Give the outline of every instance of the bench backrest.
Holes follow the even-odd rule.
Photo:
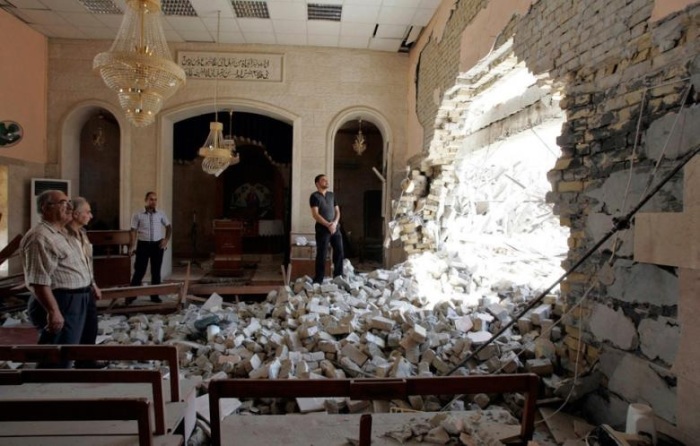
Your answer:
[[[525,443],[531,439],[534,431],[535,402],[538,394],[539,378],[534,374],[511,374],[478,376],[415,378],[396,379],[388,378],[379,379],[273,380],[229,379],[211,381],[209,385],[209,397],[212,444],[216,446],[221,445],[221,421],[219,399],[224,398],[266,398],[270,397],[285,398],[312,397],[348,397],[354,400],[389,400],[399,398],[405,398],[410,395],[435,395],[521,392],[525,393],[525,405],[522,413],[520,439]]]

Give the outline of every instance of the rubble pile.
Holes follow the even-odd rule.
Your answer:
[[[474,349],[487,341],[537,295],[534,289],[504,281],[492,284],[477,283],[470,269],[442,255],[423,254],[392,269],[355,274],[348,261],[345,266],[346,275],[320,285],[303,278],[272,292],[260,303],[228,303],[214,293],[204,305],[190,305],[180,313],[168,315],[101,316],[99,328],[104,344],[172,344],[179,348],[182,368],[187,377],[201,376],[205,381],[213,377],[282,378],[398,377],[530,372],[549,377],[558,369],[557,353],[566,349],[561,328],[553,325],[565,308],[555,295],[546,296],[543,302],[465,364],[464,360]],[[558,388],[561,380],[556,378],[548,381]]]

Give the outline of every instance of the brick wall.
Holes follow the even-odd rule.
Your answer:
[[[579,259],[612,227],[613,218],[626,214],[640,199],[660,157],[664,139],[673,132],[686,132],[658,168],[657,181],[688,151],[699,136],[692,126],[674,128],[673,121],[689,122],[697,116],[700,39],[700,2],[654,23],[650,19],[655,3],[651,0],[534,1],[526,15],[516,16],[505,29],[493,31],[498,45],[512,35],[514,55],[536,76],[548,80],[554,90],[564,95],[560,105],[567,117],[557,142],[561,150],[561,157],[548,175],[553,190],[546,196],[563,225],[570,228],[568,259],[561,265],[566,269]],[[620,233],[585,262],[562,286],[562,294],[571,306],[586,296],[586,303],[566,320],[572,333],[584,340],[582,355],[604,375],[603,385],[587,399],[587,407],[596,421],[623,425],[628,402],[649,402],[669,430],[682,439],[697,438],[698,430],[677,417],[679,412],[698,413],[698,405],[679,406],[672,358],[648,358],[638,347],[647,335],[640,325],[663,320],[678,334],[678,280],[674,269],[634,263],[633,229]],[[441,39],[433,39],[420,50],[420,63],[417,75],[417,114],[425,132],[423,172],[444,187],[444,167],[455,147],[463,143],[450,127],[459,127],[454,94],[479,78],[460,79],[458,58],[464,30],[488,1],[459,1]],[[682,210],[681,178],[676,178],[642,210],[662,212]],[[619,326],[632,327],[629,342],[615,342],[614,330]],[[700,386],[692,383],[685,389],[695,394]],[[602,317],[615,319],[613,324],[599,324]],[[695,87],[691,89],[691,76],[695,76]],[[438,104],[435,99],[435,91],[440,93]]]

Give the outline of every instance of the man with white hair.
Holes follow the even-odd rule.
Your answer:
[[[27,232],[21,241],[20,250],[26,285],[32,292],[32,297],[29,302],[29,314],[32,321],[40,330],[38,344],[79,344],[85,328],[87,311],[92,301],[92,279],[90,267],[81,253],[79,246],[67,234],[65,226],[72,218],[72,204],[64,192],[57,190],[46,190],[37,197],[37,209],[41,215],[41,222]],[[64,361],[58,364],[42,364],[41,367],[70,367],[70,361]]]

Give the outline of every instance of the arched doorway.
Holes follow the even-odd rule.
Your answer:
[[[178,203],[172,210],[173,232],[173,255],[181,259],[208,259],[216,250],[213,228],[215,220],[228,219],[243,222],[245,228],[241,245],[243,254],[252,262],[258,261],[262,254],[281,257],[275,262],[275,269],[282,263],[288,247],[290,220],[290,204],[293,128],[291,124],[257,113],[226,110],[217,114],[207,113],[190,117],[173,124],[173,196],[178,198]],[[218,178],[203,172],[198,151],[207,136],[209,123],[216,120],[224,125],[223,135],[233,135],[240,158],[240,163],[228,167]]]
[[[366,109],[352,109],[337,118],[332,142],[333,152],[333,188],[341,208],[341,228],[345,240],[346,256],[355,264],[368,264],[370,269],[384,263],[383,243],[386,223],[386,176],[389,143],[386,137],[388,127],[383,120],[376,112]]]
[[[118,187],[120,176],[119,168],[120,164],[120,137],[119,126],[114,116],[107,110],[98,107],[89,117],[83,126],[80,135],[80,160],[79,181],[76,188],[81,196],[87,199],[92,208],[93,218],[87,229],[96,230],[118,230],[120,225],[119,214],[120,191]]]

